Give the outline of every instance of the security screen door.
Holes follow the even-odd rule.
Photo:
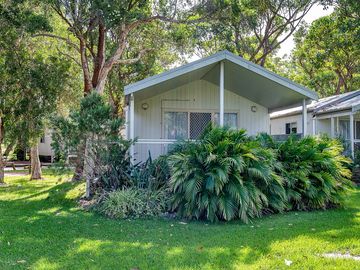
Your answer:
[[[189,138],[192,139],[196,139],[200,136],[211,121],[211,113],[195,112],[190,112],[190,129]]]

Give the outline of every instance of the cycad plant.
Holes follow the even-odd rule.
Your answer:
[[[197,142],[183,142],[175,148],[182,150],[173,152],[169,159],[171,174],[170,186],[173,193],[172,207],[181,217],[201,219],[206,219],[210,221],[240,219],[245,222],[254,217],[260,216],[264,210],[281,211],[285,208],[285,192],[282,185],[282,178],[274,173],[274,167],[276,163],[274,150],[263,148],[258,141],[249,138],[243,130],[237,131],[224,128],[209,128]]]
[[[310,137],[310,136],[299,140],[291,137],[286,141],[278,145],[278,158],[282,165],[282,174],[285,181],[285,186],[289,202],[293,209],[301,210],[322,209],[335,206],[341,203],[345,191],[352,186],[351,180],[351,172],[347,167],[352,161],[342,155],[343,149],[341,142],[324,136],[318,137]]]

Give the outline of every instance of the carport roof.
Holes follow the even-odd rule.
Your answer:
[[[162,73],[142,80],[132,84],[125,86],[125,95],[134,94],[135,100],[148,98],[157,95],[195,80],[205,80],[214,84],[219,85],[219,63],[223,61],[225,68],[225,89],[231,91],[272,110],[282,107],[290,106],[298,103],[305,99],[318,99],[318,95],[313,91],[290,80],[274,73],[262,67],[233,54],[228,51],[222,51],[213,55],[170,70]]]

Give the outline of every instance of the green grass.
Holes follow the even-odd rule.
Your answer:
[[[344,209],[312,212],[292,212],[281,215],[275,215],[256,220],[251,224],[246,225],[239,222],[221,223],[213,225],[201,222],[188,222],[184,224],[177,220],[111,220],[93,213],[83,211],[77,207],[74,198],[78,197],[84,188],[83,184],[75,184],[65,181],[66,177],[53,176],[46,174],[45,180],[28,182],[28,177],[9,177],[5,179],[10,186],[0,188],[0,269],[222,269],[360,269],[360,262],[348,259],[332,259],[320,257],[324,252],[349,252],[354,255],[360,255],[360,190],[352,193],[348,198]],[[293,261],[291,267],[285,266],[284,259]]]

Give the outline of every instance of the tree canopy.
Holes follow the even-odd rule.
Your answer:
[[[315,89],[321,96],[325,96],[352,91],[360,88],[360,26],[357,19],[349,17],[343,18],[339,10],[330,15],[319,19],[313,22],[310,26],[302,28],[296,33],[295,37],[296,47],[292,54],[292,58],[294,62],[293,71],[294,79],[310,88]]]

